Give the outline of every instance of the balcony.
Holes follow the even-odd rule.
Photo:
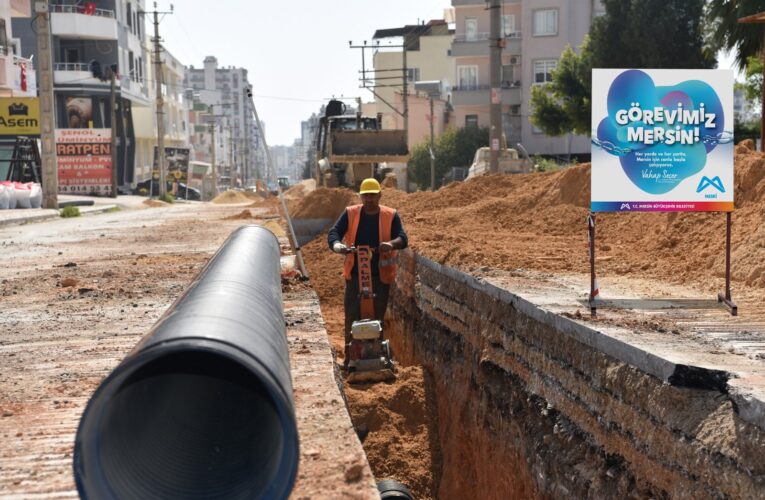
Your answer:
[[[118,26],[114,11],[110,10],[94,8],[92,4],[72,5],[54,4],[50,6],[51,14],[52,35],[64,38],[99,40],[118,40]]]
[[[491,104],[490,99],[490,87],[481,85],[471,85],[460,87],[456,86],[452,88],[452,101],[455,106],[488,106]],[[520,105],[521,101],[520,84],[515,85],[503,85],[502,90],[502,105]]]
[[[455,35],[450,54],[454,57],[465,57],[486,56],[490,56],[489,37],[489,33],[477,33],[470,36],[462,33]],[[505,45],[502,52],[517,54],[521,54],[521,32],[514,32],[504,37]]]
[[[94,77],[89,63],[68,63],[58,62],[54,64],[54,83],[57,85],[68,85],[72,84],[81,85],[100,85],[109,86],[109,80],[104,81],[98,78]],[[119,85],[119,78],[116,83]]]

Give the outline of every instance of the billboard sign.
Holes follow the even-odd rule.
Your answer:
[[[733,211],[734,202],[733,153],[733,72],[729,70],[676,70],[592,69],[592,143],[591,208],[592,212],[627,211]]]
[[[110,195],[112,179],[111,135],[111,129],[56,129],[55,133],[58,168],[59,192],[65,194],[87,194]]]
[[[19,136],[40,137],[40,111],[38,98],[6,97],[0,98],[0,136]]]

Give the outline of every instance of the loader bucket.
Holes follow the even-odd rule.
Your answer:
[[[329,144],[329,160],[334,163],[361,163],[404,162],[408,161],[409,157],[406,135],[404,130],[333,130],[331,134]]]

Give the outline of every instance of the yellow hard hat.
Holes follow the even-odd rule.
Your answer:
[[[380,193],[381,187],[379,183],[376,179],[372,178],[368,178],[363,180],[360,186],[359,194],[376,193]]]

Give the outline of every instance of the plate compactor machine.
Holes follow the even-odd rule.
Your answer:
[[[395,379],[395,368],[388,339],[383,341],[382,326],[380,320],[375,320],[374,295],[371,266],[372,250],[369,246],[358,246],[350,250],[356,253],[359,284],[360,308],[360,314],[361,320],[353,322],[351,330],[351,340],[348,346],[348,353],[349,359],[347,381],[351,383],[361,383],[387,381]]]

